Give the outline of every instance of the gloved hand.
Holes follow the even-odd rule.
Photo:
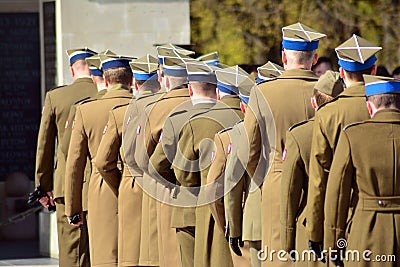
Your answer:
[[[331,260],[334,265],[335,266],[344,267],[344,262],[342,260],[338,259],[333,259],[335,260]]]
[[[317,259],[324,263],[326,262],[326,261],[322,253],[322,242],[316,242],[309,240],[308,243],[309,249],[316,255]]]
[[[331,262],[335,265],[334,266],[344,267],[344,262],[342,260],[341,256],[343,252],[343,251],[339,249],[335,254],[334,252],[331,256],[330,254],[330,258]]]
[[[229,243],[231,248],[236,255],[241,256],[242,256],[241,250],[240,250],[239,246],[242,247],[244,246],[244,242],[242,240],[241,236],[235,238],[229,237]]]

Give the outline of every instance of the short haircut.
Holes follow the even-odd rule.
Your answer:
[[[161,87],[160,83],[156,80],[152,79],[154,80],[135,80],[136,84],[141,88],[138,89],[142,91],[146,90],[149,90],[154,93],[155,92],[159,91]]]
[[[204,96],[216,96],[216,91],[217,87],[216,84],[214,84],[203,82],[191,82],[190,85],[191,85],[193,90],[198,93]]]
[[[363,76],[364,74],[369,75],[373,74],[372,73],[373,67],[372,65],[371,67],[364,70],[352,72],[351,71],[347,71],[345,70],[347,74],[348,78],[354,81],[358,81],[363,82],[364,80]]]
[[[109,84],[121,84],[129,86],[131,84],[133,76],[132,72],[130,67],[119,67],[115,68],[105,69],[103,73],[106,80],[107,80]]]
[[[71,66],[76,69],[84,69],[88,67],[88,65],[86,61],[87,60],[81,59],[77,59],[79,60],[74,61]]]
[[[285,51],[288,57],[295,63],[303,65],[311,66],[314,59],[314,56],[316,51],[314,50],[305,51],[289,50],[285,49]]]
[[[179,86],[186,85],[188,83],[188,79],[187,76],[183,77],[178,77],[174,76],[164,75],[168,77],[169,81],[169,86],[171,89]]]
[[[317,106],[319,107],[323,104],[332,100],[334,97],[331,96],[321,92],[319,90],[315,89],[314,90],[314,95],[313,95],[315,98]]]
[[[397,67],[393,70],[392,75],[392,76],[397,75],[399,75],[400,73],[400,66],[398,67]]]
[[[321,57],[319,57],[315,65],[312,66],[312,70],[313,70],[321,64],[324,63],[329,64],[331,69],[333,69],[333,65],[331,60],[330,59],[330,58],[323,56]]]
[[[400,109],[400,94],[396,94],[395,93],[391,94],[380,94],[372,95],[367,97],[367,100],[371,102],[375,105],[376,108],[393,108]]]

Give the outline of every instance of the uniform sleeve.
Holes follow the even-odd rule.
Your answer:
[[[42,190],[47,192],[53,190],[53,179],[54,163],[55,145],[57,133],[57,129],[56,122],[55,113],[52,106],[50,94],[48,93],[46,94],[45,103],[43,109],[42,114],[38,136],[38,142],[37,144],[35,182],[36,186],[40,186]]]
[[[95,160],[95,164],[98,170],[105,181],[110,187],[116,196],[118,196],[118,190],[122,175],[120,170],[118,168],[119,153],[121,145],[121,135],[119,134],[116,119],[112,109],[109,113],[109,117],[108,122],[104,129],[103,134],[99,147],[97,151]]]
[[[220,138],[219,134],[216,134],[214,138],[215,150],[211,157],[213,157],[212,161],[207,177],[207,184],[217,182],[217,178],[222,178],[218,182],[223,184],[223,176],[225,168],[226,160],[225,152],[222,141]],[[225,234],[225,214],[224,207],[223,198],[220,198],[210,204],[211,213],[214,218],[215,222],[220,230]],[[218,188],[215,192],[219,192]]]
[[[238,157],[237,151],[235,149],[229,157],[228,156],[225,172],[225,189],[227,192],[224,199],[225,207],[225,211],[229,237],[238,237],[242,235],[243,215],[243,194],[246,188],[248,177],[244,167]]]
[[[82,115],[80,107],[77,107],[76,111],[75,122],[72,131],[71,138],[66,165],[65,182],[65,212],[67,216],[71,216],[82,211],[82,190],[85,170],[88,153],[88,139],[84,129]]]
[[[258,94],[259,90],[258,88],[254,88],[251,93],[248,108],[247,108],[244,120],[244,126],[247,134],[242,137],[244,138],[248,137],[249,152],[247,165],[247,169],[250,175],[253,176],[256,170],[261,154],[261,150],[262,144],[260,128],[259,123],[261,116],[259,108]]]
[[[150,158],[149,167],[149,172],[152,177],[161,177],[166,180],[170,182],[175,184],[175,177],[174,173],[172,169],[172,162],[170,157],[175,154],[176,149],[176,145],[174,134],[174,130],[170,119],[167,119],[164,126],[157,145],[154,152]]]
[[[282,247],[286,252],[295,249],[296,229],[296,224],[298,212],[303,191],[303,186],[306,179],[306,173],[304,163],[301,157],[299,147],[294,136],[288,131],[286,134],[286,142],[285,146],[286,152],[286,157],[283,162],[281,182],[281,210],[280,214],[281,228],[281,243]]]
[[[324,206],[326,186],[330,167],[332,159],[332,152],[327,138],[324,132],[324,129],[321,123],[321,119],[317,111],[315,118],[310,158],[309,180],[308,193],[306,216],[306,229],[309,239],[316,242],[322,241],[323,237]]]
[[[324,247],[325,249],[332,248],[332,249],[337,248],[336,243],[337,240],[345,237],[346,222],[348,217],[348,212],[350,205],[352,181],[355,171],[352,160],[350,144],[345,130],[340,136],[328,180],[325,205],[325,218]]]
[[[65,128],[63,137],[60,143],[60,148],[64,155],[66,160],[68,155],[68,151],[71,137],[72,130],[72,126],[74,123],[76,109],[76,105],[72,105],[70,109],[70,110]]]

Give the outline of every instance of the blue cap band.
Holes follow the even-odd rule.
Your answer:
[[[400,82],[394,81],[390,82],[379,82],[370,84],[366,84],[366,96],[377,95],[375,94],[395,93],[400,93]]]
[[[150,80],[154,80],[158,79],[158,77],[157,73],[149,73],[151,74],[143,73],[137,73],[133,72],[133,73],[135,80],[139,80],[143,81]]]
[[[354,72],[361,71],[369,68],[373,66],[376,61],[376,56],[374,55],[371,57],[363,63],[361,63],[353,61],[349,61],[342,59],[339,58],[338,63],[341,67],[347,71]]]
[[[243,103],[244,102],[246,104],[248,104],[249,100],[249,96],[246,96],[240,93],[239,92],[239,97]]]
[[[222,92],[233,95],[237,95],[239,92],[238,87],[231,85],[227,85],[229,84],[222,83],[218,81],[217,84],[217,88]]]
[[[93,56],[95,54],[88,52],[84,52],[77,54],[73,56],[69,59],[70,63],[71,66],[76,60],[83,59]]]
[[[177,77],[185,77],[189,76],[187,74],[186,68],[169,68],[164,65],[164,74],[167,75]]]
[[[317,40],[309,42],[303,41],[299,41],[289,40],[283,39],[282,44],[283,48],[290,50],[305,51],[317,50],[319,44],[319,40]]]
[[[121,67],[130,67],[129,62],[129,60],[125,59],[114,59],[112,60],[103,62],[102,65],[102,67],[103,71],[107,69]]]
[[[91,69],[93,68],[90,68],[90,71],[93,76],[103,76],[103,71],[99,69],[95,68]]]
[[[217,80],[215,74],[213,73],[210,73],[206,74],[188,74],[188,81],[191,82],[202,82],[214,84],[217,84]]]
[[[220,60],[218,59],[213,59],[215,60],[210,60],[204,61],[205,63],[211,65],[215,66],[219,66],[220,64]]]

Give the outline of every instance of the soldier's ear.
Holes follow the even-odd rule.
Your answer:
[[[313,63],[312,61],[312,66],[313,66],[317,63],[318,59],[318,57],[319,57],[317,53],[315,53],[314,56]]]
[[[377,71],[377,67],[375,64],[372,66],[371,75],[376,75]]]
[[[285,67],[287,64],[287,56],[285,51],[283,48],[282,53],[282,62]]]
[[[71,72],[73,78],[75,74],[73,67],[71,66],[70,66],[70,70]]]
[[[376,111],[376,107],[375,106],[371,101],[367,100],[366,102],[367,108],[369,112],[371,118],[375,113]]]
[[[188,84],[189,94],[191,98],[193,95],[193,89],[191,85],[192,84]]]
[[[243,114],[247,113],[246,112],[247,104],[243,103],[245,102],[240,102],[240,107]]]

